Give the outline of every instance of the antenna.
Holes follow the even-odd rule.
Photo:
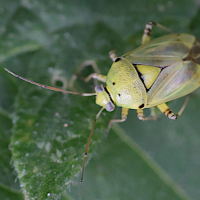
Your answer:
[[[6,68],[4,68],[7,72],[16,77],[22,80],[30,83],[37,86],[47,89],[54,91],[56,91],[66,93],[78,95],[83,96],[93,96],[97,94],[95,93],[79,93],[70,91],[64,90],[57,88],[45,85],[43,85],[41,84],[30,80],[16,74],[12,72]]]
[[[81,199],[82,191],[82,185],[84,173],[85,166],[87,154],[88,154],[89,147],[92,136],[96,123],[97,120],[104,109],[103,106],[97,114],[94,121],[93,126],[90,132],[90,133],[86,147],[84,156],[82,168],[81,177],[79,192],[79,199]]]

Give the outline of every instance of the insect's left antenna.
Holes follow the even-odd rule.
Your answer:
[[[95,93],[79,93],[70,91],[64,90],[57,88],[45,85],[39,84],[41,83],[37,83],[35,82],[30,80],[18,75],[12,72],[6,68],[4,68],[7,72],[16,77],[20,79],[35,85],[43,88],[55,91],[66,93],[78,95],[83,96],[93,96],[97,94]]]
[[[103,106],[97,114],[94,121],[93,126],[90,132],[90,133],[86,147],[84,156],[82,169],[81,176],[80,184],[79,195],[79,199],[81,199],[82,189],[82,185],[83,181],[84,171],[85,167],[86,159],[88,152],[91,139],[96,123],[97,120],[104,109]]]

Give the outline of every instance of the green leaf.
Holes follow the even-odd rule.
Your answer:
[[[7,171],[6,176],[2,173],[0,178],[2,186],[0,192],[5,198],[16,199],[13,195],[18,194],[17,199],[23,199],[19,189],[21,187],[25,199],[78,199],[80,173],[86,144],[95,116],[100,108],[95,104],[95,97],[83,97],[67,94],[58,93],[40,88],[25,82],[20,81],[3,71],[3,67],[34,81],[44,84],[54,86],[63,85],[65,89],[80,64],[87,60],[96,60],[102,74],[106,75],[112,63],[108,56],[109,51],[115,49],[118,56],[140,45],[141,38],[145,24],[152,19],[178,32],[185,32],[191,29],[198,34],[198,6],[192,1],[183,1],[177,0],[172,2],[160,1],[110,1],[89,1],[85,0],[69,1],[46,1],[36,1],[22,1],[20,5],[11,1],[12,5],[9,11],[4,16],[3,25],[5,29],[0,35],[0,60],[1,64],[0,89],[1,115],[0,124],[9,124],[2,129],[1,140],[1,156],[2,164],[1,171]],[[199,96],[196,92],[196,96],[192,97],[185,111],[178,121],[173,122],[163,117],[160,121],[152,122],[142,122],[136,119],[136,112],[130,112],[127,122],[119,126],[115,125],[106,139],[105,133],[109,120],[114,117],[112,113],[103,112],[97,122],[93,135],[87,161],[94,155],[95,156],[85,170],[82,195],[84,199],[182,199],[199,199],[200,178],[198,177],[199,163],[198,108]],[[94,86],[92,80],[88,85],[79,80],[77,80],[74,87],[81,92],[93,92]],[[165,34],[154,26],[152,38]],[[10,165],[11,157],[20,183],[15,183],[15,175]],[[87,76],[92,71],[90,67],[83,71],[83,76]],[[177,99],[177,106],[172,104],[172,108],[182,107]],[[12,152],[8,150],[9,142],[12,146]],[[13,126],[11,137],[11,115]],[[114,118],[120,118],[119,112]],[[10,7],[4,2],[6,8]]]
[[[10,152],[11,147],[10,142],[12,134],[11,135],[12,124],[12,120],[10,117],[8,112],[2,109],[2,107],[9,109],[7,110],[12,110],[13,106],[11,106],[13,102],[14,94],[15,96],[15,91],[14,87],[12,87],[11,91],[9,86],[13,86],[10,82],[10,81],[5,79],[6,74],[4,70],[0,69],[1,73],[0,78],[1,87],[0,88],[0,93],[4,95],[0,96],[1,107],[0,108],[0,122],[1,126],[0,133],[0,150],[1,154],[0,165],[0,195],[2,200],[7,199],[19,199],[19,200],[23,199],[23,196],[19,190],[20,190],[19,183],[16,172],[14,172],[13,162],[11,160],[11,150]]]

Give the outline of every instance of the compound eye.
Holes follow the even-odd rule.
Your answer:
[[[106,110],[109,112],[113,111],[115,108],[114,104],[112,102],[108,102],[106,105]]]
[[[98,92],[103,92],[104,90],[103,85],[99,84],[95,86],[95,91]]]

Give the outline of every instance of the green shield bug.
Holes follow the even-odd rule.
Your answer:
[[[6,71],[16,77],[35,85],[51,90],[83,96],[96,96],[96,104],[102,107],[96,116],[93,125],[86,147],[83,163],[81,177],[81,182],[82,184],[86,159],[92,134],[97,120],[103,110],[105,109],[109,112],[113,111],[116,106],[122,107],[122,115],[121,119],[112,119],[109,124],[108,131],[114,122],[124,122],[127,118],[129,109],[136,109],[138,117],[141,120],[155,119],[156,116],[144,117],[143,112],[143,108],[151,108],[157,106],[159,110],[163,113],[170,119],[174,120],[182,113],[187,103],[187,99],[176,116],[165,103],[189,94],[200,86],[200,44],[193,35],[181,33],[182,34],[169,34],[150,41],[152,26],[155,25],[163,29],[168,30],[168,29],[154,22],[150,22],[146,25],[142,39],[142,46],[139,47],[127,53],[120,57],[117,57],[112,51],[110,54],[110,58],[114,61],[106,77],[98,73],[93,73],[85,79],[86,82],[93,78],[106,84],[104,87],[102,84],[96,85],[94,93],[78,93],[44,85],[34,82],[17,75],[5,68]],[[92,63],[94,69],[98,70],[96,64]],[[72,78],[75,80],[76,76]]]

